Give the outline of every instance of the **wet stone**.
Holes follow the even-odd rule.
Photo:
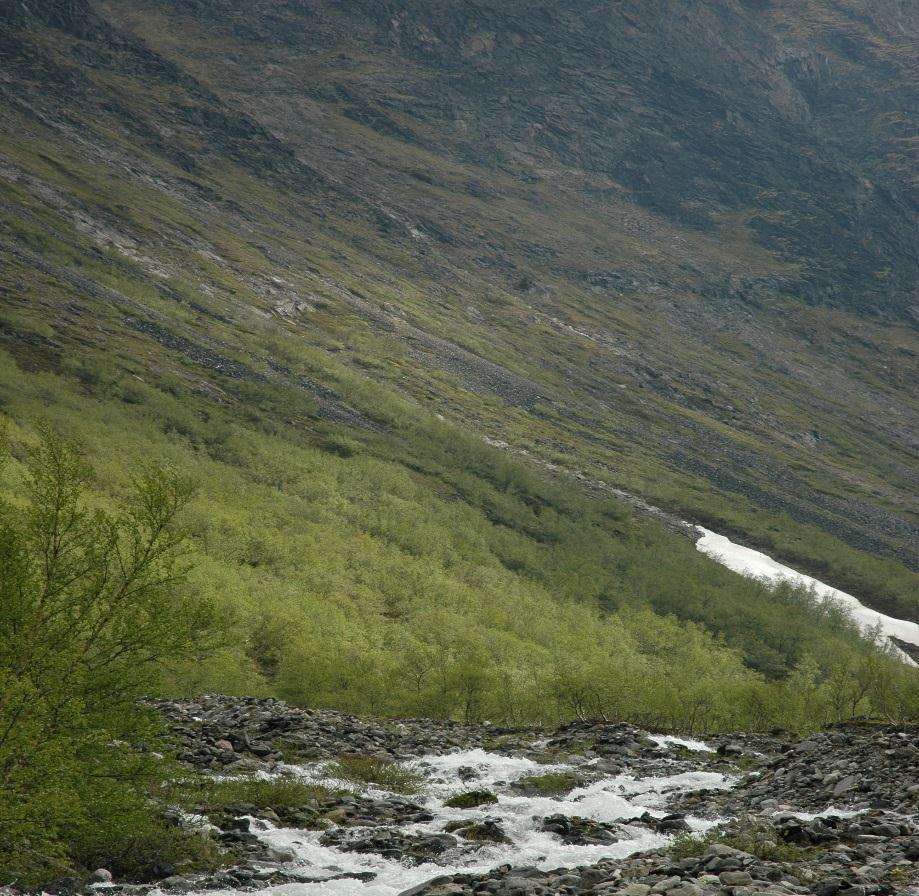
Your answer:
[[[559,814],[543,818],[541,830],[557,835],[565,845],[595,845],[615,843],[620,839],[618,835],[618,828],[614,825],[595,821],[589,818],[571,817]]]
[[[919,886],[919,727],[850,724],[794,740],[782,735],[730,734],[708,740],[711,752],[694,751],[678,743],[658,742],[632,726],[579,721],[550,732],[431,720],[373,720],[333,712],[295,709],[273,699],[212,697],[156,702],[178,743],[180,759],[204,774],[282,772],[284,763],[315,765],[344,755],[371,756],[396,762],[416,761],[426,781],[419,795],[408,797],[361,792],[313,800],[306,806],[265,809],[228,806],[217,834],[237,865],[208,875],[175,876],[160,886],[172,892],[252,891],[295,882],[306,896],[320,879],[352,881],[354,896],[359,896],[369,874],[383,891],[401,892],[387,881],[406,880],[402,891],[417,896],[470,896],[513,893],[536,896],[893,896]],[[318,868],[304,863],[297,844],[269,845],[274,827],[303,827],[303,842],[335,851],[335,859]],[[595,784],[635,807],[633,813],[603,815]],[[533,836],[547,854],[538,867],[512,864],[514,855],[535,855],[524,841],[508,844],[509,834],[516,840]],[[454,796],[471,792],[490,793],[489,801],[463,807],[448,805]],[[611,783],[621,774],[623,781],[656,781],[644,795]],[[700,830],[700,818],[719,823],[703,843],[686,836]],[[634,839],[663,844],[656,849],[623,857]],[[689,771],[705,785],[695,790],[671,783]],[[468,871],[469,863],[483,864],[481,856],[491,857],[496,867],[481,874]],[[719,773],[732,776],[731,788],[719,788]],[[548,779],[533,787],[521,782],[525,777]],[[426,882],[412,877],[442,867]],[[540,809],[529,816],[520,813],[529,803]],[[144,895],[144,886],[118,893]],[[848,812],[825,814],[829,806]]]

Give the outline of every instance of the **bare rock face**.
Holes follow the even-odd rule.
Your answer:
[[[104,21],[93,9],[88,0],[0,0],[0,19],[6,23],[32,28],[44,26],[54,28],[80,38],[89,38],[106,29]]]

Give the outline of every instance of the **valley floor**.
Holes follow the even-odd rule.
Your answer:
[[[721,735],[707,742],[650,733],[625,725],[576,721],[552,732],[430,720],[381,721],[332,712],[294,709],[275,699],[212,697],[159,702],[188,766],[223,780],[293,778],[325,789],[304,807],[229,804],[207,819],[186,817],[185,824],[209,825],[233,856],[233,866],[207,875],[173,875],[155,885],[156,892],[178,893],[264,891],[274,896],[425,896],[587,894],[698,896],[702,894],[852,896],[919,892],[919,729],[867,724],[842,725],[799,742],[779,735]],[[356,786],[353,769],[377,769]],[[115,883],[115,889],[151,891]]]

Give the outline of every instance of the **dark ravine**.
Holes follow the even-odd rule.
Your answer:
[[[451,871],[404,890],[400,896],[583,896],[597,894],[629,896],[804,896],[888,896],[919,892],[919,727],[852,722],[799,740],[785,734],[714,736],[705,752],[649,735],[630,725],[577,721],[553,731],[464,724],[440,720],[374,720],[326,710],[301,710],[274,699],[211,696],[153,702],[166,719],[182,762],[205,774],[234,775],[279,771],[283,766],[350,755],[405,762],[475,748],[547,764],[565,762],[576,768],[580,785],[614,773],[646,778],[713,771],[736,780],[731,789],[677,791],[659,811],[610,824],[558,813],[544,817],[541,827],[565,844],[612,844],[642,828],[678,838],[665,848],[553,870],[507,863],[483,874]],[[288,883],[307,886],[303,893],[360,892],[376,877],[373,871],[335,873],[298,862],[295,854],[263,843],[259,831],[282,826],[322,831],[322,844],[410,865],[464,855],[506,836],[501,826],[469,809],[470,825],[452,824],[442,833],[417,830],[434,819],[423,788],[415,796],[359,792],[323,799],[293,811],[231,805],[220,814],[216,836],[232,854],[232,865],[212,875],[171,875],[155,884],[134,885],[116,880],[109,892],[143,893],[155,888],[174,894],[214,890],[253,891]],[[686,839],[688,818],[709,818],[720,823],[701,840]],[[314,890],[306,885],[353,879],[353,890]],[[473,787],[475,769],[460,769],[461,779]]]

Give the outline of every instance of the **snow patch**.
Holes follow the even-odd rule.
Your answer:
[[[812,590],[819,597],[833,600],[847,609],[855,621],[868,633],[876,629],[887,639],[894,638],[919,647],[919,624],[891,617],[866,607],[853,596],[781,564],[764,553],[733,543],[727,538],[701,527],[695,527],[703,534],[696,544],[698,550],[722,565],[746,577],[765,579],[771,582],[787,581]],[[911,665],[917,665],[906,654],[890,642],[901,659]]]

